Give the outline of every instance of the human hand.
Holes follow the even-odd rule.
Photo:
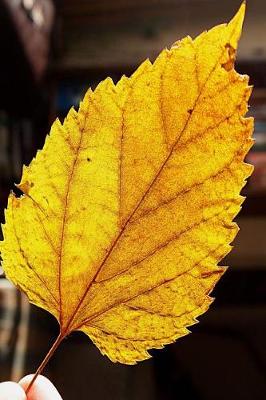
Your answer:
[[[19,383],[11,382],[6,382],[0,383],[0,400],[59,400],[63,400],[52,383],[48,379],[43,376],[38,376],[38,377],[31,388],[27,396],[26,397],[25,391],[30,383],[34,375],[28,375],[21,379]]]

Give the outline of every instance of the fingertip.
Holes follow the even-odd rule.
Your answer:
[[[11,400],[9,399],[16,400],[26,400],[26,396],[24,391],[22,387],[16,383],[14,382],[2,382],[4,383],[0,383],[0,400]]]
[[[41,375],[39,375],[32,386],[27,396],[28,400],[62,400],[62,399],[54,385],[50,382],[50,380],[45,377]],[[19,384],[26,392],[26,390],[34,376],[33,374],[26,376],[20,380]]]
[[[30,383],[33,378],[34,375],[32,374],[30,374],[25,376],[17,383],[25,390],[26,390]]]

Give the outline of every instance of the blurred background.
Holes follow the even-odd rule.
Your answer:
[[[132,367],[113,364],[96,349],[84,334],[73,333],[59,348],[45,371],[62,393],[64,400],[84,399],[149,400],[191,399],[200,400],[262,399],[266,397],[266,140],[266,0],[249,0],[243,35],[238,54],[237,71],[250,75],[251,82],[254,86],[249,114],[255,116],[255,144],[248,158],[256,169],[243,192],[247,199],[237,220],[241,229],[234,243],[235,247],[225,262],[231,267],[218,284],[214,293],[216,300],[207,314],[200,317],[200,324],[191,327],[193,333],[160,351],[152,351],[154,358]],[[240,5],[240,0],[57,0],[0,0],[0,218],[3,223],[3,212],[10,189],[14,190],[14,182],[19,182],[22,164],[28,164],[38,149],[42,147],[46,133],[57,115],[62,121],[71,105],[77,106],[89,85],[93,87],[103,78],[110,75],[116,82],[122,74],[130,75],[139,63],[148,57],[153,60],[161,49],[188,34],[193,37],[205,29],[229,20]],[[32,306],[2,277],[0,281],[0,380],[17,380],[27,373],[34,372],[58,334],[57,324],[49,314]]]

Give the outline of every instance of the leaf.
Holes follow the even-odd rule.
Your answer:
[[[231,22],[204,32],[194,40],[188,37],[163,50],[155,62],[145,61],[130,78],[124,77],[115,85],[110,78],[100,83],[94,92],[88,91],[78,111],[71,109],[62,126],[58,120],[54,124],[43,148],[29,166],[24,168],[21,182],[18,186],[25,194],[19,198],[11,193],[8,204],[2,249],[3,267],[9,279],[28,295],[30,301],[52,313],[60,323],[60,340],[74,330],[82,330],[113,361],[132,364],[149,357],[148,349],[161,347],[188,333],[187,327],[195,323],[198,316],[207,310],[212,301],[209,294],[225,269],[217,264],[231,249],[230,245],[237,232],[237,225],[232,221],[240,209],[244,198],[238,194],[253,169],[243,161],[252,143],[251,134],[254,120],[244,117],[251,91],[247,76],[239,75],[234,69],[235,54],[244,16],[244,3]]]

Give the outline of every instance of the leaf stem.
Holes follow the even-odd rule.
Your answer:
[[[36,371],[29,385],[26,390],[26,395],[28,394],[32,386],[37,378],[39,374],[41,374],[43,370],[54,353],[63,339],[64,339],[65,335],[61,335],[63,334],[61,332],[56,339],[52,346],[45,357]]]

